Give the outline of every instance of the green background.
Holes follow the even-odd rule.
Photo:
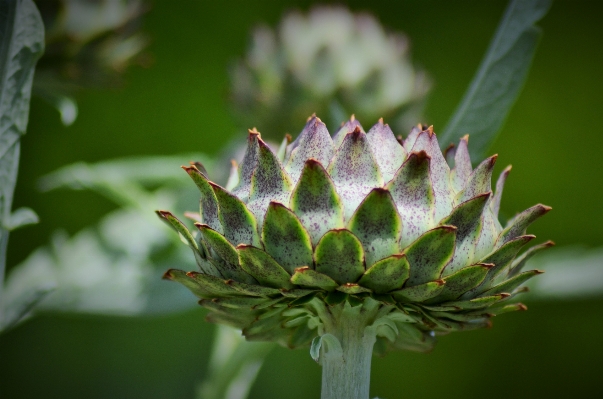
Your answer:
[[[21,165],[14,207],[29,206],[39,212],[41,224],[12,233],[9,249],[9,266],[18,264],[35,248],[47,243],[51,232],[61,227],[72,235],[115,207],[93,193],[59,191],[41,194],[35,186],[39,177],[61,166],[78,161],[94,161],[139,154],[170,154],[199,151],[214,155],[231,136],[245,134],[236,128],[227,110],[228,65],[246,50],[249,30],[261,21],[274,26],[284,11],[293,8],[308,9],[311,2],[282,3],[268,2],[155,1],[144,21],[144,29],[152,38],[153,65],[150,69],[132,68],[127,73],[123,89],[87,91],[79,97],[80,116],[73,126],[64,129],[55,111],[41,100],[33,99],[28,133],[23,140]],[[541,201],[555,209],[529,230],[541,240],[552,239],[559,245],[582,244],[591,247],[603,245],[601,201],[603,176],[601,165],[603,113],[603,28],[600,2],[558,1],[540,24],[544,34],[525,88],[490,153],[499,153],[498,170],[511,163],[514,169],[506,186],[502,209],[507,216]],[[603,299],[562,302],[527,301],[531,311],[497,317],[492,329],[443,336],[433,354],[395,353],[373,360],[371,395],[386,398],[470,398],[601,397],[600,375],[603,368]],[[0,337],[0,398],[192,398],[194,386],[205,371],[214,327],[204,322],[202,309],[170,317],[141,319],[48,315],[35,318]],[[370,10],[389,28],[406,32],[412,41],[413,60],[427,70],[435,82],[424,120],[440,131],[444,126],[475,71],[505,7],[504,1],[409,1],[365,3],[354,0],[348,4],[354,10]],[[305,350],[295,351],[279,348],[271,353],[251,392],[250,398],[318,398],[320,388],[320,370]],[[361,121],[367,127],[375,121]]]

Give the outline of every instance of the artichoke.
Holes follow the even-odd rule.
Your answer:
[[[212,182],[200,164],[183,167],[201,191],[200,213],[189,214],[198,230],[194,235],[169,211],[157,211],[158,215],[179,233],[192,250],[200,270],[187,272],[171,268],[163,277],[181,283],[201,299],[199,303],[208,310],[207,321],[239,327],[248,340],[274,341],[291,348],[307,346],[317,337],[334,336],[346,348],[346,340],[354,340],[341,332],[347,329],[372,332],[373,340],[367,341],[371,352],[384,353],[389,349],[428,351],[433,347],[437,335],[489,326],[491,316],[527,308],[513,298],[526,290],[520,285],[542,271],[521,271],[531,255],[553,244],[549,241],[517,254],[536,236],[526,234],[526,227],[552,208],[538,204],[518,214],[503,227],[498,220],[501,197],[510,166],[502,172],[492,193],[491,178],[497,155],[488,158],[473,169],[467,148],[468,136],[442,153],[432,127],[415,126],[403,141],[381,120],[366,133],[354,116],[331,137],[324,123],[313,115],[295,141],[288,135],[276,152],[268,146],[255,129],[249,131],[247,151],[241,165],[234,163],[226,188]],[[338,346],[331,340],[329,348]]]
[[[307,13],[291,12],[285,15],[276,29],[260,26],[254,29],[246,56],[235,63],[231,69],[231,85],[230,94],[233,112],[242,127],[262,125],[264,136],[273,139],[272,134],[296,131],[300,120],[313,112],[328,116],[327,125],[337,126],[349,110],[370,121],[385,116],[394,127],[406,131],[419,119],[430,83],[424,71],[412,64],[409,39],[401,32],[390,32],[372,15],[365,13],[354,13],[342,6],[314,6]]]

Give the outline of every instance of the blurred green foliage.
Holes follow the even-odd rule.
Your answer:
[[[38,177],[69,163],[145,154],[165,155],[189,152],[216,153],[230,137],[241,136],[227,112],[228,65],[245,51],[249,30],[259,22],[274,25],[287,8],[308,9],[310,1],[286,4],[235,2],[223,3],[186,1],[176,2],[155,1],[143,24],[153,39],[150,49],[157,62],[150,70],[132,69],[126,73],[127,86],[121,91],[93,91],[80,94],[80,118],[68,130],[62,127],[54,111],[41,101],[33,100],[28,134],[23,139],[22,159],[14,207],[33,206],[43,223],[11,234],[8,267],[22,261],[32,250],[48,242],[51,232],[60,226],[72,235],[98,220],[117,205],[90,192],[54,191],[42,194],[37,190]],[[603,35],[603,27],[597,22],[602,7],[597,2],[555,2],[549,14],[540,24],[545,32],[526,85],[491,153],[501,153],[497,168],[513,163],[501,210],[509,216],[538,202],[553,206],[554,212],[529,230],[543,240],[551,238],[561,245],[580,243],[590,247],[603,245],[600,204],[602,173],[599,151],[603,146],[603,135],[596,133],[603,120],[598,104],[603,103],[603,82],[599,77],[603,64],[603,53],[597,50]],[[0,397],[91,398],[192,398],[195,382],[205,371],[213,327],[203,321],[201,309],[186,314],[156,319],[98,318],[67,316],[39,317],[0,337]],[[373,362],[372,394],[391,399],[401,397],[482,397],[486,391],[489,397],[595,397],[600,390],[597,377],[603,364],[603,343],[598,337],[602,322],[601,299],[560,303],[527,302],[531,311],[494,320],[494,329],[443,337],[433,354],[394,353]],[[388,27],[406,32],[412,42],[413,59],[429,71],[435,83],[426,111],[426,121],[441,132],[471,79],[505,7],[505,1],[456,3],[432,0],[420,2],[348,2],[353,10],[370,10]],[[249,398],[306,398],[319,396],[321,370],[304,351],[290,351],[279,348],[268,357]]]

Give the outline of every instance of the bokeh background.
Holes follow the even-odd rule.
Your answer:
[[[39,193],[37,179],[58,167],[78,161],[92,162],[129,155],[162,155],[192,152],[217,153],[230,138],[246,134],[237,128],[227,108],[228,66],[247,49],[249,30],[261,22],[274,26],[288,9],[307,10],[314,2],[217,2],[184,0],[173,2],[156,0],[142,23],[152,42],[148,49],[154,60],[150,68],[129,68],[122,89],[91,89],[78,94],[80,114],[73,126],[63,127],[55,110],[39,98],[32,101],[28,134],[22,139],[22,157],[14,207],[30,206],[40,215],[41,223],[11,234],[8,258],[9,268],[25,259],[32,250],[47,243],[52,232],[60,227],[72,235],[116,208],[114,204],[90,192],[55,191]],[[603,242],[602,182],[603,116],[603,25],[599,22],[603,4],[593,1],[557,1],[540,25],[545,31],[524,89],[490,153],[500,153],[497,169],[514,164],[501,207],[509,215],[541,201],[555,210],[529,229],[541,239],[552,239],[559,245],[602,246]],[[371,393],[382,398],[468,398],[601,397],[600,373],[603,368],[603,298],[571,301],[527,301],[530,311],[501,316],[494,321],[494,329],[446,335],[431,354],[393,353],[373,361]],[[203,321],[204,312],[200,309],[183,314],[153,318],[41,315],[0,336],[0,398],[193,398],[195,384],[206,372],[213,327]],[[423,122],[443,128],[472,78],[505,7],[506,1],[399,1],[345,2],[353,11],[368,10],[388,28],[406,33],[412,41],[413,61],[428,71],[434,82]],[[305,350],[291,351],[280,347],[270,354],[251,392],[251,399],[275,398],[290,399],[320,397],[320,369]]]

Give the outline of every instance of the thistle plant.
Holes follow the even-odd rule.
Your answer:
[[[385,117],[397,129],[407,130],[419,119],[430,84],[425,72],[413,64],[410,55],[410,42],[404,33],[387,31],[374,16],[367,13],[354,13],[343,7],[314,6],[308,13],[292,12],[285,15],[276,29],[260,26],[254,29],[246,56],[238,60],[231,69],[231,96],[233,113],[243,127],[262,126],[265,138],[278,139],[283,132],[291,132],[299,130],[299,121],[314,112],[324,116],[329,115],[326,125],[334,127],[347,117],[349,110],[369,120]]]
[[[524,282],[542,272],[538,270],[522,271],[529,256],[551,245],[547,242],[517,254],[536,237],[526,234],[527,226],[551,209],[539,204],[516,215],[503,227],[497,219],[502,193],[510,168],[503,170],[492,193],[491,178],[497,155],[488,158],[472,169],[466,136],[454,147],[442,154],[433,127],[416,126],[403,141],[381,119],[367,133],[353,116],[331,137],[324,123],[313,115],[295,141],[286,136],[277,152],[270,149],[256,129],[249,131],[246,154],[240,166],[234,164],[226,188],[211,181],[201,164],[183,167],[201,192],[200,212],[191,216],[198,230],[194,234],[169,211],[157,211],[158,215],[176,230],[193,251],[198,267],[197,271],[167,270],[164,278],[180,282],[200,298],[199,304],[209,310],[207,321],[239,327],[248,340],[272,341],[291,348],[311,346],[311,354],[323,367],[322,398],[368,398],[371,355],[397,349],[427,352],[433,347],[437,335],[489,326],[491,316],[527,308],[514,300]]]

